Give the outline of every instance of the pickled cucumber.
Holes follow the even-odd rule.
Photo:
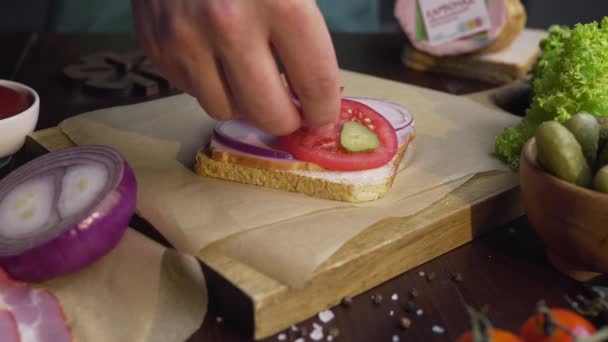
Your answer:
[[[594,178],[593,187],[596,190],[604,193],[608,193],[608,166],[604,166],[597,172]]]
[[[344,123],[340,138],[341,145],[350,152],[357,152],[372,151],[379,147],[379,140],[376,134],[365,126],[357,122],[348,121]]]
[[[559,178],[571,183],[585,187],[589,187],[592,179],[592,171],[583,153],[582,147],[571,132],[561,124],[555,121],[548,121],[541,124],[538,128],[535,134],[536,143],[538,151],[538,159],[541,165],[545,170]]]
[[[601,149],[598,155],[597,162],[596,164],[598,169],[608,164],[608,143],[605,143]]]
[[[600,140],[606,142],[604,141],[608,141],[608,116],[599,116],[596,118],[600,127]]]
[[[580,113],[573,116],[562,124],[573,134],[583,150],[583,153],[589,165],[594,166],[597,158],[600,130],[600,126],[595,116],[587,113]]]

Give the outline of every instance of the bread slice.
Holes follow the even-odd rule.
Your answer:
[[[460,56],[437,57],[422,53],[409,46],[404,47],[401,57],[403,62],[406,66],[415,70],[433,72],[478,80],[500,85],[510,83],[523,77],[528,73],[541,54],[539,43],[547,34],[546,30],[526,29],[507,48],[497,52],[489,52]]]
[[[212,177],[237,182],[300,193],[316,197],[333,200],[351,202],[364,202],[376,200],[385,195],[391,187],[400,165],[409,146],[415,135],[413,131],[408,136],[393,159],[386,165],[377,169],[351,172],[342,172],[322,170],[276,170],[262,160],[257,163],[239,162],[242,158],[231,156],[231,152],[224,152],[215,155],[209,148],[204,148],[198,151],[195,161],[195,171],[198,175]]]

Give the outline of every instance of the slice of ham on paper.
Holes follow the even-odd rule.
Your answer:
[[[0,341],[41,342],[63,342],[72,341],[72,335],[67,325],[63,311],[56,297],[48,290],[31,287],[26,283],[16,281],[0,268]],[[5,336],[5,326],[8,332]]]

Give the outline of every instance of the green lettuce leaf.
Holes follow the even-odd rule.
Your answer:
[[[498,157],[516,170],[519,166],[519,158],[524,144],[533,136],[536,129],[542,122],[552,120],[563,122],[578,112],[586,112],[599,116],[608,115],[608,17],[605,17],[600,25],[596,22],[575,25],[572,29],[562,26],[552,26],[549,31],[549,35],[540,42],[542,56],[532,70],[532,102],[521,123],[513,127],[508,127],[496,138],[495,151]]]

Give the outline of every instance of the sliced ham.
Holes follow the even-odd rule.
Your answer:
[[[20,337],[16,320],[13,314],[7,309],[0,309],[0,342],[20,342]]]
[[[488,10],[490,18],[491,26],[485,39],[467,37],[437,45],[432,45],[427,41],[418,41],[416,32],[417,28],[416,21],[417,5],[419,0],[397,0],[395,7],[394,14],[408,38],[412,46],[418,50],[434,56],[442,56],[459,55],[478,52],[492,52],[499,51],[509,46],[514,39],[520,34],[524,27],[527,19],[525,9],[519,0],[488,0]]]
[[[17,338],[15,341],[28,342],[67,342],[72,341],[72,336],[70,330],[67,325],[63,311],[56,297],[51,293],[45,289],[33,288],[26,283],[16,281],[0,268],[0,306],[4,311],[12,316],[17,328]],[[8,324],[8,319],[0,316],[0,325],[4,324]],[[6,341],[13,341],[9,339]]]

